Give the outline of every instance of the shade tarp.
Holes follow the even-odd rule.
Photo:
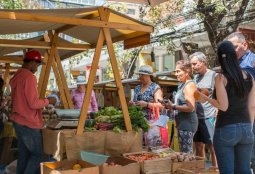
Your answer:
[[[0,35],[6,35],[38,32],[43,34],[51,30],[64,34],[67,37],[61,40],[62,41],[69,37],[69,42],[75,40],[82,44],[87,44],[90,48],[94,48],[97,42],[99,32],[101,27],[106,27],[110,28],[110,32],[113,42],[124,41],[124,45],[129,45],[124,48],[129,48],[141,45],[148,44],[150,39],[149,35],[153,31],[153,27],[149,25],[107,8],[103,10],[108,10],[110,13],[108,22],[101,21],[98,10],[99,7],[86,7],[88,8],[70,9],[53,9],[19,10],[0,10],[0,24],[5,24],[0,26]],[[21,50],[21,48],[14,48],[10,45],[7,47],[0,44],[0,56]],[[67,58],[67,55],[73,55],[81,52],[82,51],[61,50],[60,55],[61,59]],[[36,41],[39,38],[29,38]]]

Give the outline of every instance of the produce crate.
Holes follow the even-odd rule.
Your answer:
[[[140,165],[141,173],[144,174],[155,174],[153,173],[162,174],[168,173],[170,174],[171,170],[171,158],[158,158],[160,157],[156,154],[148,152],[138,152],[134,153],[127,153],[122,155],[125,157],[127,157],[131,155],[144,155],[153,156],[153,155],[158,157],[154,159],[151,159],[142,161],[138,161]]]
[[[196,156],[195,159],[196,160],[190,161],[176,162],[172,162],[172,172],[176,172],[179,168],[191,170],[194,169],[205,169],[205,162],[204,158]]]
[[[208,170],[204,169],[196,170],[191,170],[179,168],[175,173],[176,174],[219,174],[219,171],[216,169],[206,169]]]
[[[85,161],[79,160],[66,161],[68,160],[64,161],[56,162],[49,162],[41,163],[41,174],[51,174],[55,173],[60,174],[99,174],[99,167],[89,163]],[[73,166],[78,163],[81,167],[81,169],[77,170],[73,170]]]
[[[104,165],[100,166],[100,174],[140,174],[140,166],[138,162],[133,160],[128,159],[124,157],[109,157]]]

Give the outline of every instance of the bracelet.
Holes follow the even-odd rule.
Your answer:
[[[147,109],[149,106],[149,102],[147,102]]]
[[[174,103],[172,106],[173,110],[176,110],[176,105]]]

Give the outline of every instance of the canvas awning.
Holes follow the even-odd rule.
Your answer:
[[[124,41],[124,48],[132,48],[150,43],[150,33],[153,32],[153,27],[105,7],[88,7],[90,8],[70,9],[53,9],[31,10],[0,10],[0,23],[2,24],[0,28],[0,34],[4,38],[8,38],[12,34],[33,33],[35,32],[43,34],[35,38],[30,38],[25,40],[11,39],[0,39],[0,62],[3,61],[13,60],[22,61],[22,58],[11,53],[29,48],[44,50],[44,61],[46,64],[42,66],[42,72],[39,79],[38,85],[38,89],[41,99],[45,97],[46,90],[51,69],[53,69],[57,82],[64,108],[73,108],[73,104],[71,98],[67,85],[63,68],[60,60],[70,55],[75,54],[75,51],[80,52],[89,49],[95,48],[91,70],[85,95],[80,118],[77,130],[77,135],[83,132],[92,90],[103,45],[107,46],[108,52],[114,75],[123,112],[126,128],[128,131],[132,130],[131,122],[129,116],[123,88],[113,46],[113,42]],[[7,76],[10,70],[10,64],[7,63],[5,76]],[[64,37],[63,36],[69,37],[69,40]]]

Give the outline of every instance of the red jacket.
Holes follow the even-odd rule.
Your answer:
[[[16,73],[10,82],[12,94],[12,113],[10,119],[19,124],[24,125],[30,128],[42,128],[43,126],[41,109],[49,104],[49,103],[48,99],[39,99],[39,97],[37,89],[37,80],[33,73],[28,70],[24,68],[20,68]]]

